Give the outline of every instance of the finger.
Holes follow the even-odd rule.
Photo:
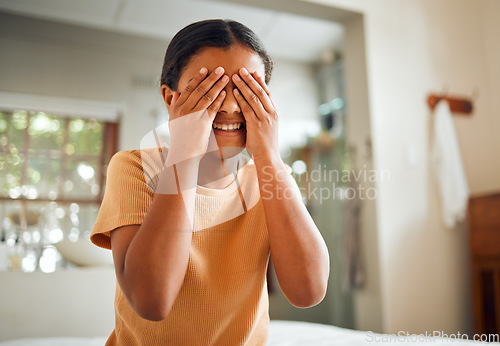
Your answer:
[[[195,106],[193,110],[196,111],[205,109],[212,105],[226,86],[229,80],[229,76],[225,75],[217,81],[210,89],[207,93],[204,94]]]
[[[265,82],[264,77],[261,76],[258,72],[259,71],[254,71],[253,74],[252,74],[257,81],[266,92],[268,95],[271,103],[275,111],[275,112],[277,116],[277,109],[272,98],[270,94],[270,90]]]
[[[190,95],[183,106],[190,110],[194,110],[199,101],[203,98],[208,102],[207,106],[213,102],[220,91],[215,95],[208,94],[208,92],[217,81],[223,76],[224,70],[222,67],[218,67],[211,73],[200,83],[193,89]],[[197,109],[198,110],[204,109],[206,108]]]
[[[184,90],[181,92],[177,103],[180,105],[183,105],[195,89],[205,78],[208,71],[207,68],[204,67],[200,69],[200,70],[188,83]]]
[[[174,106],[177,102],[179,98],[180,94],[178,92],[174,92],[172,95],[171,106]]]
[[[254,71],[252,74],[252,75],[255,79],[266,92],[269,96],[270,95],[270,91],[262,76],[260,75],[258,71]]]
[[[248,86],[240,77],[238,74],[233,74],[233,81],[239,92],[245,100],[245,106],[250,106],[256,115],[261,121],[265,115],[266,111],[263,106],[259,98]]]
[[[239,72],[241,77],[250,88],[253,92],[257,96],[267,112],[270,113],[274,111],[274,108],[268,93],[266,91],[254,77],[250,74],[246,68],[242,67]]]
[[[241,111],[247,123],[253,121],[260,120],[254,111],[254,110],[245,99],[241,93],[237,88],[233,88],[233,93],[239,105]]]
[[[226,96],[226,94],[225,90],[222,90],[216,98],[213,103],[208,106],[207,109],[207,113],[212,123],[215,118],[215,117],[221,106]]]
[[[265,90],[254,78],[248,71],[245,67],[240,69],[239,74],[245,83],[258,98],[266,111],[266,112],[271,113],[275,110],[271,102],[268,94]],[[250,103],[252,102],[248,99],[247,99]],[[244,92],[242,93],[246,96]],[[253,98],[253,94],[251,97]]]

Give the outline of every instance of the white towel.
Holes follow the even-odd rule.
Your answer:
[[[439,192],[440,196],[443,221],[446,227],[453,228],[457,221],[463,220],[465,216],[469,191],[461,157],[452,116],[449,108],[449,104],[445,101],[440,101],[435,108],[434,121],[434,132],[431,156],[433,171],[439,187]]]

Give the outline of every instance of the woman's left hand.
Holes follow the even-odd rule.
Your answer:
[[[246,148],[253,156],[255,160],[265,159],[270,160],[280,158],[278,143],[278,113],[270,97],[269,90],[262,77],[256,71],[251,74],[244,67],[239,70],[239,74],[233,74],[232,79],[236,87],[233,92],[245,119],[246,123]]]

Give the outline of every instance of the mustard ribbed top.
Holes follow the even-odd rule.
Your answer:
[[[266,272],[269,256],[269,245],[263,205],[261,200],[255,167],[252,161],[242,155],[239,161],[237,178],[225,189],[211,189],[198,186],[196,190],[194,221],[194,229],[185,279],[178,296],[167,318],[157,322],[143,319],[133,312],[117,282],[115,300],[115,328],[105,345],[265,345],[267,338],[269,323]],[[121,151],[113,156],[108,167],[106,191],[91,237],[92,243],[110,249],[109,232],[121,226],[136,224],[141,224],[153,199],[153,192],[148,188],[155,185],[155,174],[163,161],[158,149]]]

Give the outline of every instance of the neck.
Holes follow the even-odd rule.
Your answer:
[[[224,157],[223,151],[216,152],[210,152],[204,155],[199,164],[198,185],[210,188],[221,189],[229,185],[235,178],[237,171],[237,167],[239,158],[239,154],[228,157]]]

